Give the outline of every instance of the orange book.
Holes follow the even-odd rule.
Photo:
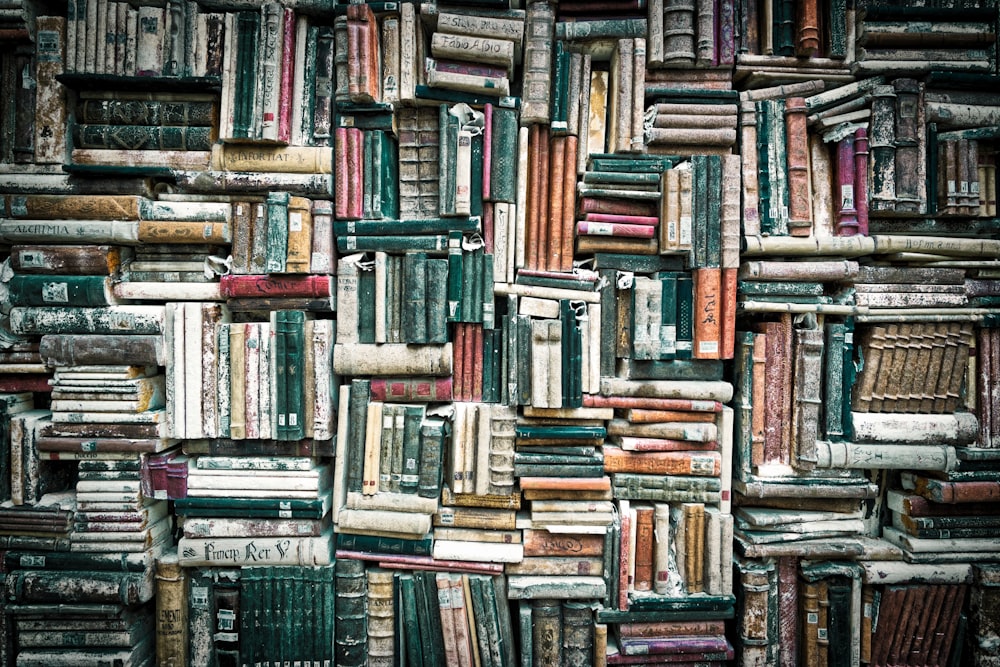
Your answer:
[[[572,166],[577,163],[578,155],[578,137],[569,134],[565,139],[565,163],[567,167],[564,171],[565,183],[563,187],[562,222],[562,245],[558,270],[570,272],[573,268],[573,248],[575,221],[576,197],[576,184],[577,176],[576,169]]]
[[[738,268],[723,268],[721,272],[722,286],[720,337],[720,359],[733,359],[735,351],[735,327],[737,303]]]
[[[535,477],[520,477],[519,482],[522,491],[532,489],[556,489],[570,491],[576,490],[589,491],[598,491],[611,490],[611,481],[609,477],[604,476],[599,478]]]
[[[648,591],[652,589],[653,577],[654,509],[653,505],[637,504],[634,507],[636,514],[636,541],[634,558],[635,562],[635,572],[633,586],[636,591]]]
[[[539,246],[541,230],[541,208],[544,201],[541,197],[541,187],[542,172],[540,166],[540,160],[543,125],[532,125],[529,131],[528,146],[528,187],[526,212],[525,237],[524,241],[526,252],[524,268],[539,269]]]
[[[721,454],[717,451],[679,451],[631,452],[612,445],[605,445],[603,449],[604,455],[604,471],[610,473],[631,473],[665,475],[689,475],[716,476],[721,473]]]
[[[715,421],[716,417],[714,412],[699,412],[676,410],[658,410],[634,408],[627,410],[625,418],[630,422],[639,423],[674,422],[687,422],[710,423]]]
[[[719,267],[696,268],[693,272],[694,302],[694,340],[693,357],[699,359],[720,359],[720,341],[722,317],[721,303],[722,289],[722,271]]]

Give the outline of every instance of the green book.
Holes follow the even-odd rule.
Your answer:
[[[562,387],[563,391],[562,400],[562,408],[576,408],[582,406],[582,348],[581,333],[577,318],[576,311],[569,300],[563,298],[560,302],[560,316],[562,327]]]
[[[708,194],[711,186],[709,181],[708,166],[709,155],[693,155],[692,160],[692,253],[691,268],[703,268],[708,266],[708,246],[707,242],[709,222]]]
[[[693,323],[694,319],[693,308],[693,280],[690,273],[679,273],[677,277],[677,317],[676,359],[691,359],[693,350]]]
[[[471,141],[471,154],[470,211],[470,216],[482,216],[484,195],[483,188],[483,172],[484,166],[483,162],[485,149],[483,132],[473,134]]]
[[[599,478],[604,476],[603,464],[570,464],[554,463],[550,464],[544,463],[514,463],[514,477],[551,477],[574,478]]]
[[[366,137],[371,137],[371,208],[366,218],[383,219],[393,219],[399,216],[398,202],[398,149],[394,137],[382,130],[372,130],[365,133]],[[366,184],[365,195],[367,201],[369,189]]]
[[[645,18],[631,18],[621,17],[616,18],[569,22],[559,21],[555,23],[555,39],[560,40],[592,40],[600,38],[631,38],[640,37],[645,38],[647,33],[647,22]]]
[[[492,113],[493,125],[492,130],[490,160],[491,166],[490,193],[483,193],[489,200],[497,202],[515,203],[517,180],[516,173],[517,165],[518,118],[517,111],[494,106]]]
[[[262,626],[263,611],[262,606],[263,570],[269,568],[248,567],[241,569],[239,584],[240,590],[240,602],[238,635],[242,638],[239,644],[239,658],[241,664],[251,664],[269,654],[265,653],[265,640],[273,631],[271,626]]]
[[[614,375],[615,371],[616,343],[617,339],[617,305],[616,269],[605,268],[599,271],[600,280],[599,284],[601,313],[600,332],[600,376],[609,377]]]
[[[705,359],[674,359],[652,360],[620,359],[617,364],[617,375],[622,378],[634,380],[680,380],[715,381],[722,380],[724,368],[722,361]]]
[[[175,500],[175,513],[179,516],[207,516],[257,518],[307,518],[320,519],[329,512],[331,505],[330,498],[304,499],[236,498],[220,498],[188,497]]]
[[[426,408],[421,405],[402,405],[403,415],[403,422],[402,445],[400,460],[400,476],[398,486],[399,492],[417,494],[419,489],[421,454],[421,430]]]
[[[376,309],[375,296],[375,270],[369,265],[362,263],[358,266],[357,298],[358,302],[358,343],[375,343],[375,313]]]
[[[463,250],[462,245],[463,239],[462,232],[453,231],[448,234],[447,247],[448,269],[448,289],[447,293],[448,305],[447,322],[453,322],[465,321],[462,318],[463,264]]]
[[[416,84],[415,89],[415,98],[423,100],[430,100],[452,104],[459,103],[464,103],[471,106],[480,107],[488,103],[512,109],[519,109],[521,105],[520,97],[508,96],[499,97],[483,95],[448,89],[428,86],[424,84]]]
[[[752,356],[754,333],[747,331],[736,332],[736,341],[733,370],[734,380],[734,391],[733,456],[734,468],[743,474],[751,475],[753,466],[752,462],[753,360]]]
[[[761,234],[773,234],[775,223],[773,217],[771,178],[774,166],[770,157],[772,138],[772,124],[773,107],[769,100],[760,100],[755,102],[756,112],[756,125],[758,161],[758,195]]]
[[[334,643],[336,664],[346,667],[363,667],[367,662],[367,615],[366,611],[367,591],[367,583],[364,561],[351,559],[339,558],[335,564],[335,581],[336,593],[335,606]]]
[[[448,433],[448,422],[442,419],[434,417],[429,417],[422,420],[419,427],[420,445],[420,452],[418,474],[417,495],[427,498],[434,498],[439,497],[443,480],[443,456]]]
[[[485,664],[501,667],[506,664],[505,659],[510,648],[509,644],[512,638],[501,634],[498,612],[498,606],[506,603],[506,596],[502,601],[498,601],[494,587],[493,578],[487,575],[470,575],[469,580],[474,614],[477,626],[481,630],[478,634],[479,649],[481,657],[487,660]]]
[[[268,194],[266,205],[267,227],[265,263],[265,273],[280,273],[284,271],[286,262],[288,245],[288,208],[290,197],[289,192],[272,192]]]
[[[583,182],[592,185],[638,185],[658,188],[660,184],[660,176],[658,172],[641,171],[628,171],[596,170],[585,172],[582,178]],[[637,165],[641,165],[644,161],[636,161]]]
[[[673,597],[651,594],[632,594],[629,613],[673,611],[699,611],[731,613],[735,600],[733,595],[714,595],[702,594],[680,597]]]
[[[496,385],[495,367],[493,363],[496,353],[494,345],[495,341],[493,334],[499,330],[494,329],[490,330],[484,330],[483,335],[482,392],[478,399],[485,403],[496,401],[490,398],[493,394],[493,389]]]
[[[567,96],[574,93],[569,90],[569,74],[571,55],[564,40],[557,40],[554,45],[553,64],[551,85],[550,108],[550,129],[553,134],[564,134],[567,130],[568,125],[567,110]]]
[[[347,467],[346,484],[347,490],[360,492],[362,488],[362,483],[367,415],[367,407],[370,395],[370,379],[354,378],[351,383],[348,412],[348,419],[346,451],[346,460],[341,463]]]
[[[10,306],[82,306],[91,307],[112,305],[118,302],[112,292],[112,280],[110,276],[89,276],[26,274],[15,273],[7,282],[8,297],[7,301]]]
[[[235,41],[236,47],[235,79],[233,97],[234,102],[232,135],[237,138],[254,138],[252,133],[258,53],[258,46],[260,42],[260,29],[261,11],[239,11],[236,16],[237,33]]]
[[[448,247],[448,236],[443,234],[402,236],[392,235],[349,235],[337,237],[337,250],[342,253],[373,252],[392,252],[423,251],[444,254]]]
[[[594,281],[581,279],[574,279],[569,273],[565,278],[550,276],[542,276],[526,275],[519,272],[515,279],[516,284],[562,289],[566,289],[586,291],[595,291],[599,285],[598,281]]]
[[[606,435],[606,428],[602,426],[588,426],[568,424],[564,425],[540,425],[518,424],[515,428],[515,437],[522,439],[558,439],[565,440],[584,439],[588,440],[595,439],[603,439]]]
[[[559,453],[554,451],[544,452],[540,452],[534,451],[534,447],[529,450],[520,450],[516,452],[514,457],[515,463],[528,464],[558,464],[570,466],[579,465],[589,465],[597,463],[603,463],[603,456],[595,452],[589,455],[583,454],[583,455],[571,453]]]
[[[305,312],[300,310],[285,311],[286,362],[287,366],[285,375],[286,385],[286,403],[284,432],[285,437],[276,439],[297,441],[305,438],[305,387],[304,383],[305,375],[304,357],[306,344],[305,337]],[[280,411],[279,413],[279,433],[282,427]]]
[[[721,156],[713,155],[707,157],[707,193],[706,204],[707,208],[705,242],[705,266],[713,268],[721,268],[721,194],[723,186]]]
[[[481,217],[462,217],[411,219],[356,220],[334,221],[334,232],[338,235],[377,236],[390,235],[409,235],[446,234],[452,231],[469,232],[481,232]]]
[[[531,370],[530,366],[531,352],[531,317],[518,315],[515,319],[517,330],[516,342],[517,346],[516,354],[517,358],[517,405],[529,405],[531,401]]]
[[[266,417],[271,420],[272,433],[275,440],[285,440],[285,430],[283,425],[287,423],[287,368],[288,370],[286,310],[270,311],[270,326],[272,334],[270,350],[268,355],[271,377],[271,405],[270,414]]]
[[[482,314],[481,321],[485,331],[493,330],[496,324],[495,315],[494,287],[495,283],[494,276],[494,254],[483,252],[481,258],[481,306]]]
[[[360,551],[371,553],[399,554],[412,555],[430,555],[433,541],[431,537],[419,539],[410,539],[358,534],[339,533],[335,535],[337,550]]]
[[[401,635],[404,639],[406,662],[407,666],[420,667],[424,665],[424,656],[426,651],[420,629],[420,622],[421,614],[417,601],[416,583],[414,573],[406,572],[395,575],[399,591],[399,604],[398,609],[402,622],[402,630]]]
[[[633,174],[648,174],[644,178],[648,178],[649,174],[659,174],[676,166],[683,159],[677,156],[648,155],[640,154],[626,156],[619,154],[604,154],[591,154],[588,159],[588,170],[584,175],[585,180],[590,173],[607,172],[613,172]]]
[[[459,121],[457,117],[450,114],[448,105],[442,103],[439,107],[439,143],[438,166],[439,190],[439,215],[444,216],[452,216],[457,215],[456,190],[456,179]]]
[[[401,314],[401,332],[403,336],[403,342],[412,343],[428,343],[427,322],[427,281],[426,272],[428,259],[426,253],[414,252],[403,256],[403,295]]]
[[[448,300],[447,296],[449,267],[447,258],[427,258],[425,273],[426,281],[425,291],[426,297],[426,321],[427,343],[436,344],[445,344],[448,339],[447,323],[448,319]]]
[[[619,253],[605,253],[599,252],[594,254],[593,268],[599,271],[605,269],[613,269],[619,271],[627,271],[637,273],[655,273],[659,271],[678,271],[686,268],[682,259],[675,255],[639,255]]]
[[[414,576],[417,606],[419,613],[419,630],[424,651],[424,666],[429,667],[447,664],[444,653],[444,643],[435,573],[430,571],[416,570]]]

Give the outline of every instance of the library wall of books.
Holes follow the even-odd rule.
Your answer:
[[[1000,119],[998,0],[403,0],[0,0],[0,667],[565,667],[641,665],[765,667],[1000,666],[1000,219],[996,209]]]

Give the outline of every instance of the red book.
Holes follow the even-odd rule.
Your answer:
[[[49,383],[52,376],[48,374],[22,373],[12,373],[8,374],[0,375],[0,391],[4,392],[13,393],[29,391],[32,392],[43,392],[47,393],[52,391],[52,387]]]
[[[734,359],[735,347],[735,329],[737,302],[738,268],[722,268],[722,274],[720,344],[720,359]]]
[[[283,8],[283,46],[281,68],[281,88],[279,92],[279,112],[277,137],[280,142],[289,143],[291,136],[291,119],[293,76],[295,61],[295,46],[296,20],[294,10],[290,8]]]
[[[485,103],[484,109],[483,147],[482,168],[482,197],[487,200],[493,199],[491,190],[492,184],[491,179],[492,161],[493,105],[490,103]],[[486,252],[492,253],[492,237],[487,243],[487,248]],[[484,226],[487,220],[493,221],[491,217],[487,217],[484,209]],[[483,204],[485,209],[486,203]],[[438,64],[440,68],[440,60]],[[505,72],[502,76],[506,76]]]
[[[797,5],[797,14],[796,18],[797,38],[795,46],[795,56],[805,58],[810,58],[819,54],[820,44],[820,37],[817,0],[801,0]]]
[[[348,169],[348,151],[347,128],[337,127],[334,131],[334,158],[335,166],[334,195],[335,207],[334,214],[337,219],[344,219],[348,218],[349,185],[350,175]]]
[[[545,217],[549,228],[541,247],[544,248],[544,260],[540,249],[540,267],[553,271],[561,270],[562,266],[563,218],[563,207],[565,199],[563,190],[566,185],[565,170],[570,166],[567,161],[566,150],[566,136],[551,136],[549,146],[549,194],[547,198],[549,205],[549,212]]]
[[[655,227],[643,224],[630,224],[602,222],[584,220],[577,223],[577,233],[581,235],[610,236],[616,236],[638,238],[653,238],[656,231]]]
[[[462,323],[456,323],[454,328],[453,343],[453,370],[454,386],[453,388],[454,400],[459,401],[467,401],[465,383],[465,348],[466,326]]]
[[[855,172],[855,185],[854,189],[855,205],[858,225],[857,234],[867,236],[869,219],[868,192],[868,164],[869,146],[867,132],[864,128],[858,128],[855,132],[854,138]]]
[[[777,562],[778,578],[778,633],[779,653],[782,665],[799,665],[798,657],[799,619],[798,584],[798,558],[789,556],[779,557]]]
[[[659,217],[655,216],[647,216],[620,214],[596,213],[587,213],[584,217],[585,221],[612,223],[618,223],[636,225],[645,225],[654,226],[659,224]]]
[[[364,179],[363,149],[364,139],[363,130],[356,128],[347,128],[347,166],[348,174],[347,191],[348,201],[348,218],[357,219],[361,218],[363,213]]]
[[[449,402],[453,400],[453,377],[411,377],[389,378],[372,378],[370,391],[371,400],[387,402]]]
[[[812,231],[812,204],[810,196],[809,150],[806,123],[806,112],[805,99],[801,97],[790,97],[786,99],[785,113],[787,170],[788,178],[789,206],[789,233],[793,236],[809,236]],[[801,4],[810,4],[808,0]],[[816,0],[812,0],[814,8]]]
[[[550,151],[549,134],[547,127],[539,132],[538,152],[538,167],[539,173],[537,206],[538,226],[538,234],[533,242],[537,247],[531,251],[537,253],[537,258],[533,268],[547,268],[548,241],[551,233],[550,203],[551,183],[551,176],[549,166],[549,155]]]
[[[587,197],[582,197],[579,201],[579,209],[581,213],[601,213],[648,216],[656,216],[658,203],[653,202]]]
[[[859,233],[858,226],[857,211],[855,207],[855,161],[854,136],[844,137],[838,144],[836,158],[837,177],[836,182],[838,189],[834,194],[835,200],[836,230],[838,236],[852,236]]]
[[[252,297],[306,297],[323,298],[331,296],[334,285],[331,275],[280,275],[276,274],[260,275],[239,275],[229,274],[220,277],[220,291],[223,296],[229,298]]]
[[[790,315],[782,315],[778,321],[766,322],[763,327],[766,338],[766,360],[764,378],[764,397],[765,415],[763,463],[788,463],[790,459],[789,441],[786,424],[790,419],[791,365],[791,326]]]
[[[472,385],[471,400],[477,402],[482,401],[483,381],[483,326],[480,324],[472,324],[472,340],[471,349],[472,371]]]

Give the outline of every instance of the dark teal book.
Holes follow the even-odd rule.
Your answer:
[[[708,173],[708,155],[695,155],[691,157],[692,167],[692,239],[691,268],[703,268],[708,266],[707,254],[708,250],[707,240],[709,221],[708,199],[710,183]]]
[[[398,167],[398,147],[395,137],[388,132],[380,130],[373,130],[374,137],[373,146],[373,172],[372,200],[373,216],[385,219],[394,219],[399,217],[399,211],[398,184],[399,180]]]
[[[652,594],[632,594],[629,611],[634,613],[648,611],[702,611],[725,612],[731,610],[735,604],[735,598],[731,595],[714,595],[702,594],[679,597],[674,597]]]
[[[265,273],[282,273],[285,269],[288,245],[288,208],[290,197],[289,192],[272,192],[268,194],[266,205],[267,227],[267,242],[265,258]]]
[[[494,106],[492,114],[493,122],[490,159],[491,165],[490,192],[483,195],[490,200],[496,202],[515,203],[517,180],[516,171],[517,165],[518,119],[517,111]]]
[[[562,289],[568,289],[586,291],[592,292],[598,289],[599,285],[598,281],[594,280],[575,279],[573,274],[566,274],[566,277],[543,276],[527,275],[519,271],[515,279],[516,284]]]
[[[367,414],[367,408],[370,396],[370,379],[354,378],[351,383],[348,412],[347,440],[345,454],[347,459],[339,465],[345,465],[347,470],[346,477],[346,486],[348,491],[361,492],[366,432]]]
[[[857,375],[860,369],[855,359],[855,347],[854,338],[855,324],[853,316],[844,319],[845,331],[842,359],[843,365],[843,371],[842,375],[843,399],[841,422],[844,440],[850,441],[854,434],[851,408],[853,397],[853,389]]]
[[[284,436],[275,439],[296,441],[305,438],[305,384],[305,312],[298,310],[286,311],[285,319],[286,345],[286,406],[284,430]],[[279,412],[279,434],[282,429],[282,418]]]
[[[659,271],[679,271],[685,269],[684,261],[678,255],[641,255],[618,253],[606,253],[598,252],[593,255],[593,268],[599,271],[603,269],[613,269],[619,271],[627,271],[637,273],[655,273]]]
[[[694,103],[718,103],[739,104],[739,90],[714,90],[708,89],[696,90],[672,87],[670,83],[646,83],[646,100],[647,104],[651,102]]]
[[[423,251],[442,255],[447,252],[448,244],[448,236],[443,234],[434,234],[430,235],[408,235],[404,236],[392,235],[346,235],[337,237],[337,250],[342,253],[373,252],[394,252]]]
[[[758,205],[760,220],[760,230],[762,234],[770,234],[774,232],[774,227],[771,180],[773,165],[769,155],[772,139],[772,124],[773,107],[768,100],[755,101],[756,113],[756,124],[758,163]]]
[[[481,257],[481,320],[485,332],[495,329],[496,324],[494,290],[494,255],[484,251]]]
[[[470,215],[478,217],[483,215],[483,203],[484,197],[483,186],[484,153],[485,149],[483,132],[478,132],[471,137],[471,161],[470,168],[471,172],[470,191]]]
[[[524,464],[556,464],[569,466],[599,464],[603,463],[603,459],[602,455],[595,453],[591,455],[583,455],[568,453],[547,452],[543,453],[534,451],[534,448],[527,448],[516,451],[514,458],[515,464],[519,463]]]
[[[439,109],[439,142],[438,167],[439,215],[447,217],[457,215],[456,182],[458,146],[459,118],[449,113],[449,108],[447,104],[440,104]]]
[[[462,321],[463,266],[463,234],[459,231],[453,231],[448,234],[447,241],[448,276],[448,289],[447,293],[448,309],[447,322],[453,322]]]
[[[421,570],[416,570],[413,575],[415,584],[417,607],[419,614],[419,630],[424,651],[424,667],[430,667],[446,664],[443,633],[438,598],[438,591],[434,572]]]
[[[238,578],[224,579],[220,577],[214,584],[211,590],[211,599],[213,618],[213,639],[215,656],[219,664],[235,664],[239,661],[240,653],[241,633],[237,630],[241,627],[240,608],[240,590]]]
[[[424,418],[420,425],[420,453],[417,494],[422,497],[435,498],[440,495],[443,478],[443,459],[445,444],[449,431],[448,424],[445,420],[435,417]]]
[[[721,237],[721,193],[723,188],[721,156],[713,155],[707,158],[707,168],[706,172],[707,184],[706,204],[707,208],[705,238],[705,257],[706,267],[717,268],[721,267],[722,242]]]
[[[447,328],[448,316],[448,297],[449,263],[448,259],[442,258],[428,258],[425,271],[426,281],[425,291],[426,297],[426,320],[427,342],[433,344],[445,344],[448,340],[448,332]]]
[[[236,16],[237,35],[235,40],[236,48],[236,58],[234,78],[233,136],[237,138],[254,138],[251,133],[253,120],[258,52],[258,47],[260,40],[260,29],[261,11],[239,11]]]
[[[762,281],[742,280],[737,283],[738,294],[744,296],[820,296],[824,294],[825,288],[823,282]]]
[[[262,581],[263,571],[268,568],[249,567],[241,568],[239,584],[240,588],[240,605],[238,634],[242,639],[239,644],[239,658],[241,664],[252,664],[270,654],[265,651],[265,641],[273,631],[271,626],[266,627],[262,626]]]
[[[6,300],[9,306],[78,306],[93,307],[113,305],[120,302],[114,297],[112,290],[112,278],[108,276],[89,276],[28,274],[14,273],[6,283],[8,294]]]
[[[733,365],[734,387],[733,405],[734,409],[733,436],[733,461],[735,469],[746,475],[752,474],[753,464],[752,450],[753,442],[752,424],[753,402],[753,350],[754,332],[738,331],[736,335],[734,360]]]
[[[426,253],[414,252],[403,255],[403,285],[401,309],[401,331],[403,342],[420,344],[428,342],[427,328],[427,301],[426,297],[427,287],[426,271],[428,258]]]
[[[403,423],[402,446],[400,460],[400,472],[398,484],[399,492],[404,493],[417,494],[419,487],[419,477],[421,457],[421,427],[426,410],[424,405],[403,405],[402,409],[404,418]]]
[[[510,96],[495,97],[442,88],[433,87],[418,83],[415,87],[415,98],[423,100],[430,100],[452,104],[459,103],[464,103],[471,106],[480,107],[487,103],[491,103],[497,106],[516,110],[520,109],[521,101],[520,97]]]
[[[826,55],[830,58],[839,59],[847,57],[847,0],[831,0],[824,7],[823,17],[826,21],[828,36]]]
[[[617,341],[617,270],[606,268],[599,271],[600,280],[599,284],[601,313],[600,332],[600,373],[602,377],[614,376]]]
[[[399,604],[398,609],[402,627],[400,635],[403,639],[407,666],[423,667],[426,651],[422,635],[420,631],[420,621],[421,615],[417,599],[416,584],[413,572],[406,572],[395,575],[399,592]]]
[[[266,417],[272,421],[273,436],[275,440],[286,440],[283,426],[287,423],[287,370],[288,366],[287,343],[286,311],[279,310],[270,312],[270,325],[272,334],[269,352],[272,388],[270,414]]]
[[[677,359],[691,359],[693,351],[693,326],[694,322],[693,305],[693,280],[690,273],[679,273],[677,277],[677,314],[676,318],[677,326],[676,351],[675,355]]]
[[[328,498],[304,499],[234,498],[221,498],[187,497],[174,500],[175,513],[179,516],[210,516],[244,518],[291,518],[322,519],[330,510],[332,501]]]
[[[359,263],[358,270],[357,296],[358,302],[358,343],[375,343],[375,316],[376,312],[375,293],[375,286],[376,278],[373,263]]]
[[[660,174],[672,168],[684,159],[678,156],[672,156],[641,154],[629,155],[601,153],[588,156],[588,170],[584,175],[584,179],[592,172],[612,172],[636,174]]]
[[[844,439],[843,415],[844,411],[844,359],[847,329],[843,322],[826,322],[824,328],[824,347],[826,352],[823,358],[824,368],[824,388],[822,406],[823,427],[827,440],[840,441]]]
[[[566,298],[560,301],[560,318],[562,326],[562,357],[561,361],[562,373],[562,408],[576,408],[582,406],[582,338],[576,310]]]
[[[721,360],[694,359],[638,360],[625,358],[617,360],[616,373],[619,377],[632,380],[661,380],[712,381],[723,380],[724,364]]]
[[[482,392],[480,398],[483,403],[494,402],[496,400],[491,400],[496,384],[495,368],[493,362],[493,357],[496,356],[494,346],[495,338],[494,333],[501,330],[497,329],[484,330],[483,335],[482,378]]]
[[[575,478],[599,478],[604,476],[603,464],[562,464],[530,463],[514,463],[514,477],[552,477]]]
[[[796,6],[794,0],[777,0],[773,5],[774,16],[773,31],[774,54],[784,56],[795,56],[795,44]]]
[[[474,233],[481,231],[481,217],[457,217],[441,218],[362,220],[334,221],[334,232],[338,235],[375,236],[445,234],[454,231]]]
[[[518,315],[515,319],[515,324],[517,328],[516,344],[517,368],[517,405],[529,405],[531,401],[531,371],[530,364],[531,356],[530,352],[531,346],[531,317]]]
[[[335,533],[336,546],[338,550],[407,555],[431,555],[433,541],[431,537],[419,539],[412,539],[396,538],[357,534]]]
[[[669,609],[657,610],[619,610],[608,608],[596,609],[596,620],[600,623],[646,623],[663,621],[708,620],[727,620],[735,617],[734,605],[720,608],[711,608],[721,606],[714,604],[706,604],[707,609],[691,608],[690,602],[698,600],[693,595],[686,598],[665,598],[678,604]]]
[[[367,662],[367,615],[366,611],[367,593],[367,581],[364,561],[338,557],[335,564],[335,585],[336,589],[334,635],[334,649],[336,664],[346,667],[364,667]]]
[[[501,636],[497,611],[497,601],[494,594],[492,578],[487,575],[469,575],[469,582],[472,607],[476,625],[479,630],[477,637],[480,656],[486,665],[504,665],[502,649],[505,642],[509,642],[511,638]]]
[[[606,435],[606,428],[602,426],[587,426],[570,424],[562,425],[540,425],[518,424],[515,428],[515,437],[521,439],[554,439],[567,440],[582,439],[586,440],[597,439],[603,439]]]
[[[569,75],[571,55],[564,40],[557,40],[554,45],[550,103],[550,130],[553,135],[565,134],[568,126],[567,107],[568,96],[574,92],[569,90]]]

